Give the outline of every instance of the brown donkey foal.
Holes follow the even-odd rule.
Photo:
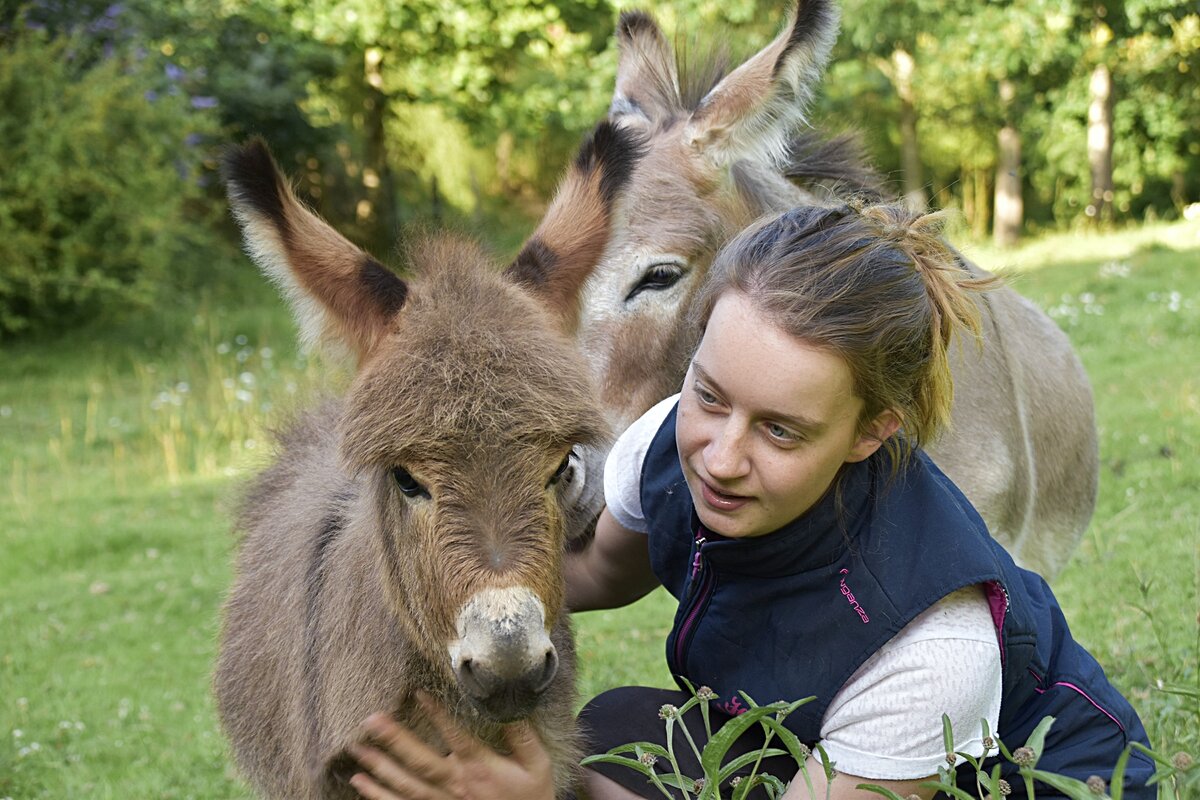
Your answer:
[[[242,534],[235,583],[227,602],[214,685],[220,716],[239,767],[257,789],[270,798],[353,798],[344,751],[363,717],[385,709],[433,743],[437,734],[410,701],[421,688],[445,704],[460,723],[494,745],[501,743],[501,723],[529,717],[551,753],[560,796],[573,782],[579,755],[573,734],[574,656],[560,563],[566,535],[595,521],[579,508],[583,477],[573,447],[597,444],[605,433],[582,362],[541,299],[498,273],[475,246],[446,238],[430,240],[410,254],[416,277],[408,284],[345,239],[296,200],[261,141],[254,141],[230,154],[224,167],[230,198],[252,257],[287,294],[308,339],[335,338],[357,355],[357,372],[346,395],[306,414],[282,434],[277,461],[253,481],[236,521]]]

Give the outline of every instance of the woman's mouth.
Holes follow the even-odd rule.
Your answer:
[[[735,511],[748,503],[751,498],[744,496],[726,493],[718,490],[702,480],[701,485],[701,493],[705,504],[717,511]]]

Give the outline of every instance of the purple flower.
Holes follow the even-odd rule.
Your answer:
[[[186,76],[186,72],[178,66],[172,63],[168,63],[165,67],[165,72],[168,79],[173,82],[176,82],[182,79]]]
[[[193,108],[200,109],[216,108],[218,104],[218,100],[216,97],[208,96],[197,96],[191,98],[191,104]]]
[[[153,103],[158,99],[158,95],[157,91],[153,90],[147,90],[144,95],[145,99],[149,102]]]

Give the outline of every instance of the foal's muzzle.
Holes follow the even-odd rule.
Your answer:
[[[458,618],[458,639],[449,646],[452,669],[464,694],[486,715],[500,722],[507,722],[529,716],[558,671],[558,655],[545,629],[545,611],[539,598],[526,587],[482,590],[468,601]]]

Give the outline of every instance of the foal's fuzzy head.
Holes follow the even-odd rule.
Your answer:
[[[309,339],[334,339],[357,356],[357,372],[344,401],[338,436],[342,461],[354,476],[374,519],[349,521],[354,527],[371,531],[373,560],[363,568],[378,570],[397,621],[426,659],[448,682],[455,680],[486,714],[500,720],[528,714],[557,665],[547,634],[563,612],[561,556],[567,531],[594,522],[580,496],[584,482],[574,448],[599,444],[605,431],[585,370],[547,301],[496,271],[476,245],[444,236],[429,239],[410,250],[413,280],[404,281],[340,235],[298,202],[261,142],[255,141],[231,154],[225,169],[231,200],[253,258],[283,287]]]
[[[457,635],[457,617],[469,597],[482,588],[521,585],[532,589],[542,601],[548,626],[562,610],[561,555],[567,528],[582,521],[570,518],[583,482],[574,448],[599,442],[604,431],[581,363],[567,339],[553,328],[553,318],[522,290],[486,269],[477,249],[457,241],[427,241],[410,259],[418,276],[411,282],[407,303],[362,366],[348,393],[342,425],[343,456],[351,468],[368,478],[384,527],[384,558],[391,577],[387,584],[418,642],[445,642]]]

